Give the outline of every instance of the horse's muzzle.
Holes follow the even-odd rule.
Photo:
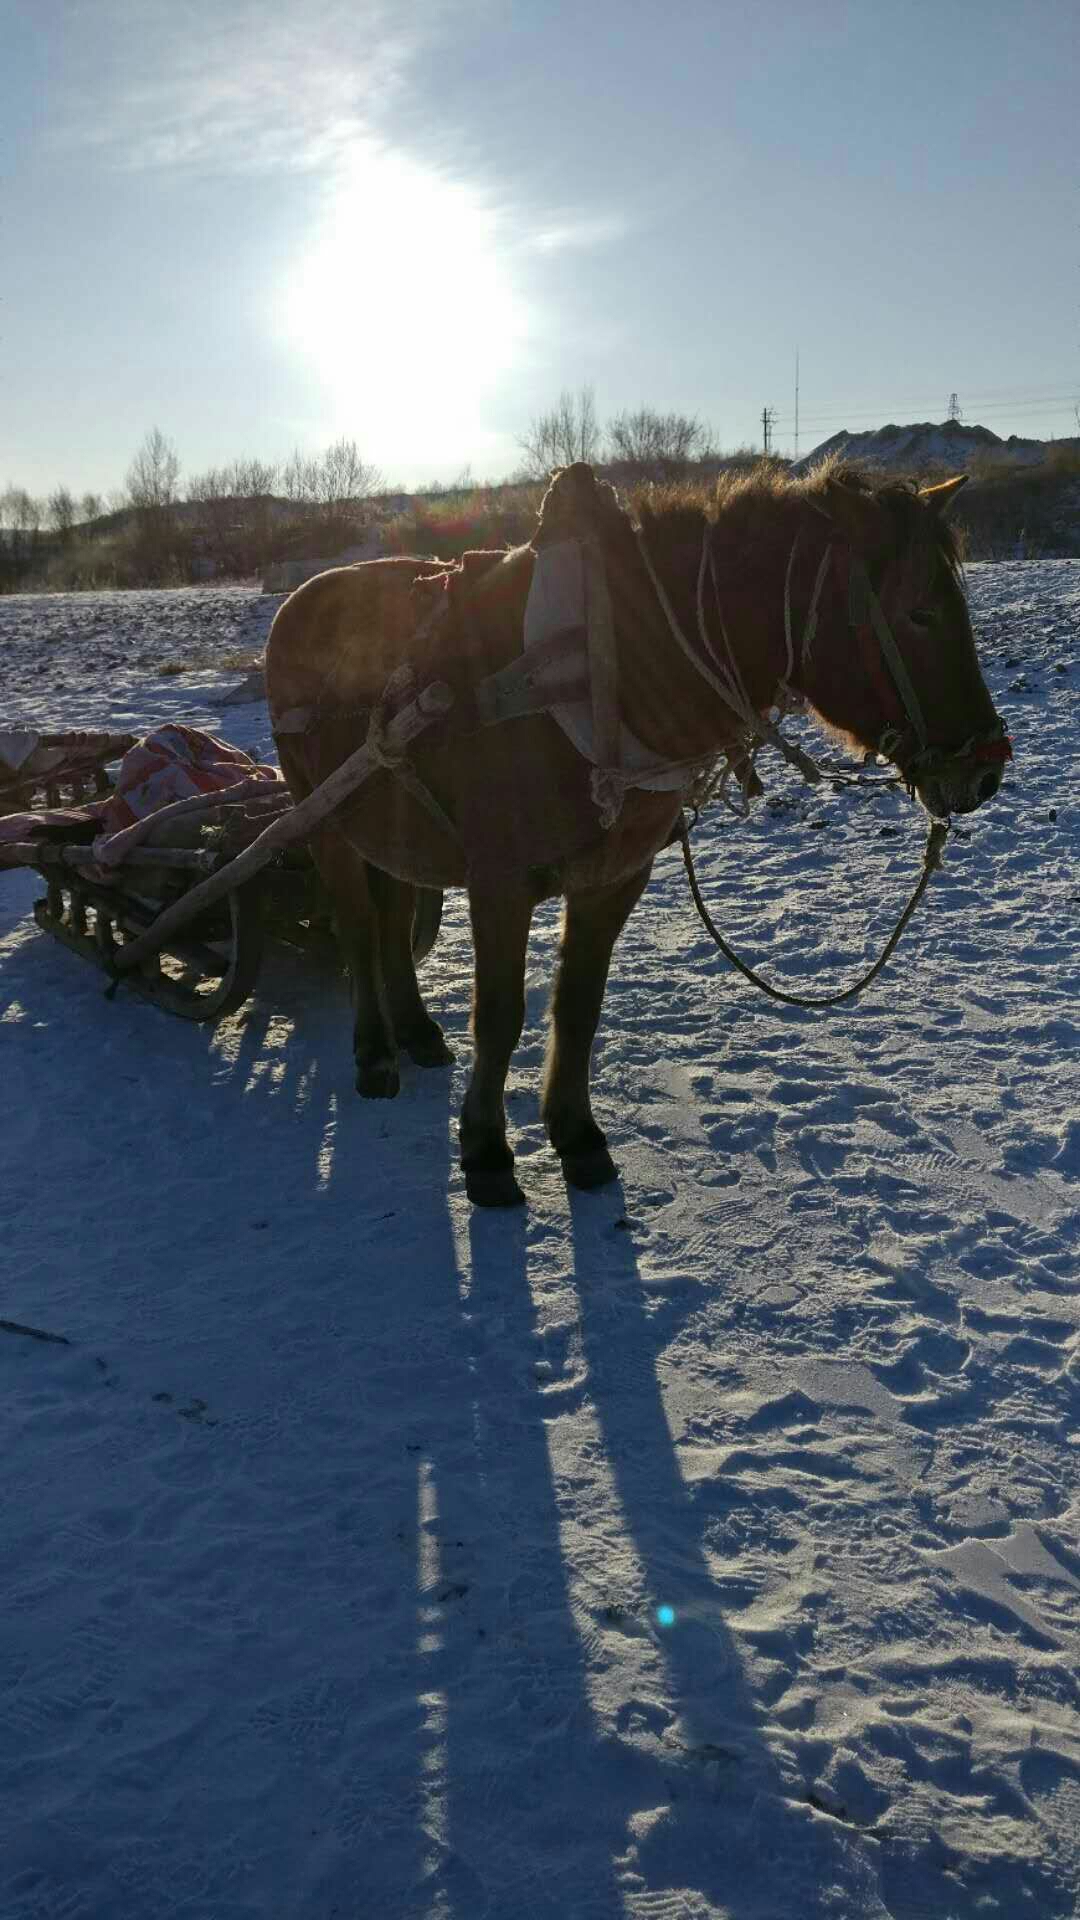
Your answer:
[[[996,728],[981,738],[970,741],[955,753],[927,750],[909,770],[909,784],[933,818],[943,819],[954,813],[969,813],[976,810],[996,794],[1001,784],[1006,763],[1012,758],[1012,746],[1002,722]]]
[[[952,814],[972,813],[995,796],[1001,784],[1003,766],[982,764],[968,770],[951,774],[927,774],[915,781],[915,791],[926,810],[934,818],[943,819]]]

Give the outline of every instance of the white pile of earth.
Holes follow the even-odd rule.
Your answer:
[[[846,430],[836,433],[792,466],[794,473],[807,472],[830,455],[838,454],[853,464],[918,472],[939,467],[954,472],[965,471],[973,462],[1000,461],[1009,465],[1037,465],[1045,460],[1052,446],[1080,446],[1080,442],[1045,442],[1011,435],[1006,441],[982,426],[966,426],[957,421],[899,426],[891,425],[854,434]]]

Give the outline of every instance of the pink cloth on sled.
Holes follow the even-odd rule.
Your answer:
[[[168,723],[149,734],[125,754],[116,785],[103,817],[104,834],[109,837],[177,801],[215,792],[251,780],[279,783],[282,775],[270,765],[260,765],[240,749],[205,732],[176,723]]]
[[[102,878],[107,867],[118,865],[130,847],[138,843],[161,810],[182,801],[229,790],[244,799],[261,786],[285,785],[276,768],[256,762],[240,749],[203,731],[171,722],[144,737],[124,755],[114,791],[108,796],[82,807],[39,809],[0,818],[0,866],[4,866],[3,845],[41,839],[87,841],[91,825],[98,829],[93,845]]]

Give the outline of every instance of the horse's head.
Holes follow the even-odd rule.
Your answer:
[[[848,642],[844,650],[847,685],[830,675],[837,722],[866,748],[874,748],[893,761],[932,816],[973,811],[996,793],[1011,749],[979,667],[955,546],[944,516],[966,475],[920,491],[894,484],[873,489],[852,474],[830,477],[816,502],[841,535],[833,556],[842,583],[846,574]],[[839,716],[846,703],[851,718]]]

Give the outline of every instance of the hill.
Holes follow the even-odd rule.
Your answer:
[[[805,472],[836,453],[855,463],[919,474],[945,469],[954,472],[988,464],[1006,466],[1039,466],[1061,449],[1070,449],[1080,456],[1080,437],[1049,442],[1012,435],[1005,440],[985,427],[950,419],[940,423],[893,424],[856,434],[841,429],[793,465],[793,472]]]

